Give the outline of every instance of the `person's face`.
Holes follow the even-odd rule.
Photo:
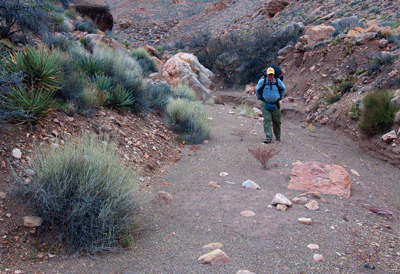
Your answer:
[[[271,83],[273,82],[274,74],[269,74],[267,75],[268,79],[268,82]]]

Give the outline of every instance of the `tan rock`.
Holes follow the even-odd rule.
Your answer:
[[[206,249],[213,250],[215,249],[219,249],[223,248],[223,244],[219,242],[213,242],[215,243],[211,243],[206,245],[201,248]]]
[[[209,263],[209,264],[217,266],[224,264],[229,262],[230,259],[229,258],[222,250],[218,249],[216,249],[198,258],[198,261],[203,264]]]
[[[349,198],[351,194],[350,191],[351,182],[349,174],[343,167],[336,165],[329,165],[312,161],[304,163],[298,162],[293,164],[293,167],[291,173],[291,178],[288,187],[290,189],[296,189],[310,191],[317,191],[326,194],[333,194],[344,197]]]
[[[168,60],[163,67],[162,71],[162,75],[169,85],[173,86],[177,86],[179,84],[186,84],[190,86],[194,91],[197,99],[205,99],[211,96],[211,90],[215,85],[211,82],[215,74],[200,64],[196,56],[192,54],[182,52],[175,55]]]
[[[298,221],[303,224],[310,225],[312,224],[312,219],[310,218],[298,218]]]
[[[276,205],[280,204],[285,205],[289,207],[292,206],[292,202],[282,194],[281,193],[277,193],[274,197],[272,201],[271,200],[271,205]]]
[[[308,247],[306,248],[312,249],[310,250],[315,250],[319,249],[319,246],[316,244],[310,244],[306,246]]]
[[[318,26],[314,26],[308,29],[305,34],[309,36],[309,38],[307,42],[308,46],[312,47],[313,46],[317,43],[325,40],[330,38],[335,29],[333,26],[319,25]]]
[[[317,201],[313,200],[311,201],[305,205],[303,206],[305,207],[310,210],[316,211],[314,210],[319,210],[319,206]]]
[[[173,200],[173,196],[170,194],[166,192],[162,191],[158,191],[156,197],[154,199],[154,203],[166,202],[167,203],[171,202]]]
[[[37,227],[41,225],[43,221],[42,218],[34,216],[27,216],[23,217],[24,222],[24,226],[27,227]]]
[[[245,217],[251,217],[256,215],[253,211],[247,210],[243,211],[240,213],[240,216]]]

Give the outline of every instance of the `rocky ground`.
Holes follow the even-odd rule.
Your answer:
[[[299,103],[282,103],[283,117],[282,142],[273,141],[268,147],[276,149],[280,152],[271,158],[266,169],[249,153],[248,148],[263,147],[262,123],[259,119],[240,115],[240,110],[229,104],[223,105],[205,106],[210,118],[211,138],[203,145],[182,147],[181,160],[167,167],[142,187],[149,195],[148,203],[143,204],[138,220],[143,229],[131,249],[116,253],[103,254],[93,258],[75,256],[67,257],[53,251],[40,249],[27,255],[19,253],[22,257],[15,261],[11,255],[3,264],[2,271],[7,268],[13,273],[197,273],[250,273],[298,273],[396,273],[400,271],[399,259],[400,254],[398,233],[400,228],[398,215],[400,211],[398,187],[399,169],[388,163],[366,156],[352,140],[338,131],[310,125],[298,118]],[[304,162],[313,161],[325,164],[342,166],[348,173],[351,181],[350,198],[324,194],[320,197],[313,195],[305,195],[307,201],[317,204],[318,208],[308,209],[302,204],[294,204],[283,212],[270,204],[278,192],[293,201],[307,192],[287,188],[296,161]],[[222,251],[214,265],[199,263],[200,257],[217,248]],[[366,203],[382,210],[390,210],[394,215],[379,215],[364,207]],[[261,189],[248,189],[241,186],[248,180],[255,182]],[[169,200],[153,200],[160,191],[170,193]],[[300,218],[311,218],[311,225],[299,222]],[[13,242],[10,249],[3,248],[2,257],[15,248]],[[239,137],[240,130],[247,132]]]

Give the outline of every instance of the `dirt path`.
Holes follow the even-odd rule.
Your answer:
[[[25,273],[230,273],[247,270],[257,273],[397,273],[400,269],[399,221],[400,205],[400,170],[390,164],[365,156],[352,141],[336,132],[323,128],[305,127],[303,122],[287,116],[283,117],[282,142],[273,141],[270,145],[280,149],[280,153],[270,159],[269,170],[263,170],[246,148],[261,144],[264,138],[261,123],[256,119],[240,116],[238,111],[227,105],[205,106],[211,119],[212,137],[207,144],[202,144],[196,154],[187,146],[180,161],[167,168],[148,188],[151,195],[163,190],[174,196],[170,204],[144,204],[140,219],[146,230],[139,236],[133,249],[113,254],[107,254],[94,258],[54,258],[40,264],[28,265],[19,268]],[[284,212],[267,207],[276,193],[289,194],[291,199],[305,192],[287,189],[292,164],[297,161],[315,161],[343,166],[349,173],[352,179],[352,197],[347,199],[332,195],[323,195],[328,204],[319,203],[320,209],[316,211],[309,211],[301,205],[296,205]],[[212,242],[221,242],[223,251],[231,258],[230,262],[218,267],[199,264],[197,259],[208,251],[201,247]],[[361,207],[365,202],[395,212],[393,220],[376,215]],[[249,179],[257,183],[262,189],[257,191],[242,188],[240,184]],[[245,135],[243,140],[231,134],[239,129],[253,130],[252,134]],[[309,226],[298,223],[300,217],[313,218],[313,224]],[[238,214],[249,209],[257,214],[252,217],[242,217]],[[312,259],[315,253],[323,255],[325,261],[317,263]],[[307,249],[308,244],[319,244],[319,250]],[[207,186],[212,180],[221,186],[214,188]],[[350,174],[350,169],[356,170],[361,177]],[[229,174],[224,177],[220,176],[221,171]]]

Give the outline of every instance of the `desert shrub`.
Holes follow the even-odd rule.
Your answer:
[[[272,157],[280,152],[280,151],[272,147],[268,146],[255,146],[257,147],[249,148],[248,147],[248,151],[252,154],[255,159],[259,161],[264,169],[265,169],[269,168],[267,166],[269,161]]]
[[[159,84],[151,85],[147,85],[145,95],[146,93],[146,99],[149,103],[149,106],[154,109],[163,112],[165,112],[168,104],[171,100],[173,96],[173,90],[171,86],[167,84],[163,83],[157,83]]]
[[[101,106],[105,104],[105,100],[104,93],[100,92],[99,91],[94,83],[88,82],[83,91],[82,101],[80,102],[85,109],[90,109],[95,108],[99,106]]]
[[[183,134],[183,140],[189,143],[200,143],[209,137],[210,132],[207,114],[204,109],[201,103],[199,102],[190,101],[186,99],[175,99],[170,102],[167,106],[168,121],[173,130],[179,133]]]
[[[65,52],[69,51],[69,50],[76,42],[72,40],[70,40],[67,36],[60,34],[49,34],[44,38],[43,42],[47,45],[49,49],[54,50],[54,49],[58,49]]]
[[[354,76],[350,76],[346,75],[344,76],[338,77],[336,80],[335,91],[341,94],[342,95],[351,91],[352,88],[354,87],[357,80],[358,79]]]
[[[5,69],[5,65],[0,60],[0,128],[4,123],[14,121],[18,121],[22,118],[24,120],[29,120],[33,116],[20,108],[19,108],[14,105],[12,100],[8,97],[8,92],[11,87],[18,87],[22,85],[22,79],[23,81],[22,73],[18,72],[19,73],[8,73]]]
[[[325,90],[325,94],[324,92],[323,97],[325,100],[326,104],[332,104],[340,100],[341,96],[342,96],[340,92],[338,92],[335,88],[327,87]]]
[[[195,95],[193,90],[189,85],[185,84],[178,84],[177,86],[172,89],[173,93],[173,97],[176,98],[185,99],[191,101],[195,100]]]
[[[40,228],[45,232],[62,234],[60,238],[73,250],[92,253],[98,251],[121,247],[121,242],[133,226],[133,214],[139,203],[137,192],[139,180],[139,173],[123,162],[115,146],[96,136],[85,136],[77,140],[67,140],[62,148],[56,145],[51,146],[43,150],[36,151],[32,163],[35,174],[31,178],[33,182],[27,185],[22,184],[20,190],[24,198],[34,211],[35,215],[42,218],[43,222]]]
[[[62,69],[59,62],[58,55],[49,50],[45,47],[40,47],[36,49],[27,46],[24,50],[11,55],[6,60],[6,68],[9,73],[22,72],[24,76],[24,84],[29,87],[36,89],[51,90],[57,89],[61,84],[61,78],[60,74]]]
[[[0,39],[13,37],[16,33],[25,36],[24,32],[31,32],[37,34],[37,33],[46,32],[49,28],[50,20],[48,11],[51,9],[51,5],[48,1],[34,0],[30,1],[10,0],[5,1],[0,1]]]
[[[368,72],[370,74],[371,74],[377,71],[380,71],[380,68],[384,65],[388,64],[392,64],[393,62],[396,57],[392,54],[384,52],[375,52],[368,56],[369,61]]]
[[[101,60],[104,66],[104,74],[112,79],[114,91],[119,87],[123,88],[123,92],[120,94],[127,92],[132,103],[129,108],[135,112],[147,107],[144,91],[142,70],[137,60],[123,52],[119,51],[114,51],[106,47],[94,47],[93,54],[94,58]]]
[[[393,96],[389,91],[385,90],[376,90],[368,93],[363,99],[363,108],[361,114],[360,120],[358,124],[361,129],[369,136],[370,136],[390,130],[390,129],[394,122],[395,113],[400,109],[398,105],[391,103]]]
[[[98,33],[98,28],[96,24],[90,19],[89,18],[85,18],[83,22],[74,22],[73,24],[76,30],[89,33],[90,34],[94,34]]]
[[[137,60],[144,74],[149,74],[152,72],[156,72],[157,70],[157,65],[155,61],[148,53],[144,48],[136,48],[132,50],[131,55],[133,58]]]
[[[64,14],[66,14],[64,15],[71,19],[76,19],[77,15],[77,13],[75,9],[69,9],[67,10],[66,10]]]
[[[348,117],[349,117],[354,120],[358,121],[359,120],[361,115],[360,102],[356,102],[352,104],[349,111],[346,113]]]

